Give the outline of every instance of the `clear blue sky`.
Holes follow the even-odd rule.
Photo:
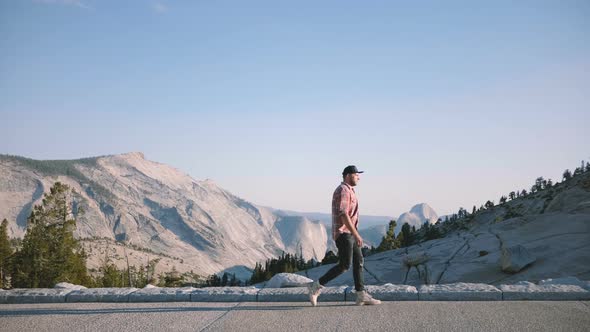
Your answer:
[[[516,189],[529,189],[538,175],[559,180],[563,171],[590,157],[590,1],[578,1],[167,1],[5,0],[0,2],[0,152],[38,159],[69,159],[142,150],[148,159],[174,166],[197,179],[213,179],[221,186],[253,203],[291,210],[329,212],[332,191],[341,180],[340,171],[350,163],[364,170],[358,190],[362,214],[397,216],[417,203],[427,202],[440,214],[456,212],[460,206],[469,209]]]

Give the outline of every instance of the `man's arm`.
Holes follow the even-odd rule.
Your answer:
[[[362,238],[352,223],[351,219],[350,218],[347,213],[345,213],[340,215],[340,218],[344,225],[349,229],[351,233],[354,237],[359,248],[362,248],[363,243],[363,239]]]

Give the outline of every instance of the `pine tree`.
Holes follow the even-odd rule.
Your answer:
[[[376,251],[379,252],[387,251],[388,250],[392,250],[400,247],[399,243],[396,239],[395,234],[395,229],[397,225],[396,221],[395,220],[391,220],[389,224],[388,230],[385,236],[383,237],[381,242]]]
[[[535,182],[535,185],[533,187],[535,188],[535,192],[536,192],[540,191],[544,189],[544,183],[546,183],[543,177],[538,177]]]
[[[427,228],[426,226],[425,236],[426,240],[430,240],[440,238],[441,236],[441,234],[437,226],[426,223]]]
[[[457,214],[458,218],[461,218],[465,216],[466,214],[466,210],[462,207],[460,207],[458,212]]]
[[[28,220],[28,227],[22,243],[22,249],[15,254],[13,268],[13,287],[52,287],[58,282],[68,282],[83,285],[89,285],[93,282],[86,271],[86,255],[73,235],[76,222],[71,213],[70,205],[71,193],[69,186],[56,182],[50,189],[50,193],[45,194],[41,205],[35,206]]]
[[[174,265],[171,271],[172,272],[165,273],[164,279],[165,283],[165,287],[181,287],[184,282],[184,278],[183,277],[177,270],[175,266]],[[227,284],[227,280],[226,278],[226,282]]]
[[[563,180],[566,181],[572,178],[572,175],[570,170],[568,169],[566,169],[563,174]]]
[[[228,284],[229,278],[229,274],[226,272],[224,272],[224,273],[221,280],[221,286],[227,286]]]
[[[11,247],[7,229],[8,223],[7,219],[4,219],[0,226],[0,288],[5,288],[9,286],[7,282],[10,269],[9,266],[9,260],[11,255],[13,251]]]
[[[328,251],[325,255],[321,262],[321,266],[322,265],[330,264],[338,262],[339,258],[333,251]]]
[[[109,262],[100,269],[102,273],[102,277],[100,278],[98,283],[103,287],[125,287],[124,283],[125,279],[124,275],[125,273],[117,268],[115,264]]]
[[[404,238],[404,234],[405,233],[402,232],[398,233],[398,234],[396,239],[399,244],[400,242],[400,247],[405,247],[406,242]]]
[[[412,230],[407,222],[403,224],[400,234],[403,234],[401,245],[402,247],[406,247],[412,244],[413,240],[412,232],[413,233],[415,233],[415,228],[416,227],[412,226]]]

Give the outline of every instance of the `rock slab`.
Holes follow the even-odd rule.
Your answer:
[[[527,266],[535,262],[536,258],[526,248],[521,245],[517,245],[512,247],[507,248],[503,248],[500,260],[501,267],[502,271],[509,273],[516,273],[518,272]]]

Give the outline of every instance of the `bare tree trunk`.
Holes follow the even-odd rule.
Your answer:
[[[124,248],[124,253],[126,257],[127,266],[127,270],[128,278],[129,287],[133,287],[131,279],[130,272],[129,261],[125,245]]]

